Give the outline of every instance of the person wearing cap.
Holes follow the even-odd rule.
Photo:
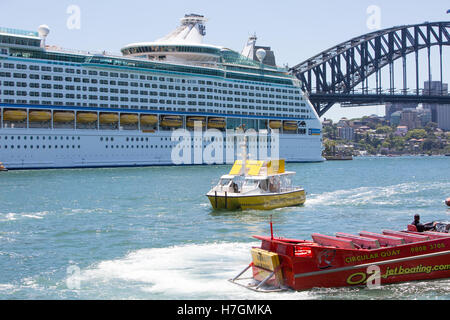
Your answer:
[[[417,229],[418,232],[420,232],[432,230],[434,229],[437,222],[433,222],[424,224],[420,223],[420,216],[419,214],[415,214],[414,216],[414,220],[411,225],[415,225]]]

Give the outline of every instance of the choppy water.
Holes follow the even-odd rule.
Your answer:
[[[226,212],[212,212],[205,194],[220,175],[229,170],[230,166],[164,167],[68,170],[12,171],[0,174],[0,299],[450,299],[450,279],[389,285],[373,290],[365,288],[317,289],[301,292],[269,293],[256,293],[227,282],[250,262],[250,247],[257,244],[250,235],[269,233],[268,217],[272,213],[275,235],[308,239],[313,231],[331,235],[335,232],[379,231],[386,228],[402,229],[410,222],[415,213],[420,213],[423,221],[450,220],[450,210],[445,207],[443,200],[450,196],[450,157],[398,157],[392,158],[358,158],[352,161],[335,161],[305,164],[287,164],[287,169],[296,171],[296,184],[303,185],[308,193],[305,206],[268,211]]]

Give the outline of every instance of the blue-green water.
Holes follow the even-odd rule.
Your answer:
[[[358,288],[316,289],[304,292],[256,293],[232,284],[227,281],[250,262],[250,246],[258,244],[250,235],[269,233],[269,214],[273,215],[275,235],[308,239],[313,231],[332,235],[337,231],[353,233],[363,230],[378,232],[383,229],[404,229],[415,213],[420,213],[423,221],[450,220],[450,210],[442,203],[450,194],[450,157],[397,157],[393,158],[358,158],[352,161],[335,161],[305,164],[287,164],[287,169],[296,171],[296,184],[304,186],[308,194],[305,206],[265,211],[231,212],[214,212],[204,195],[220,175],[228,171],[230,166],[161,167],[69,170],[13,171],[0,174],[0,299],[450,299],[450,279],[407,283],[383,286],[379,289]]]

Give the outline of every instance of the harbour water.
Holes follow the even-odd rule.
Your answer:
[[[205,166],[15,171],[0,173],[0,299],[427,299],[450,299],[450,279],[386,285],[378,289],[359,288],[315,289],[303,292],[257,293],[232,284],[227,281],[250,262],[250,246],[260,244],[250,237],[254,234],[269,234],[269,215],[273,216],[275,235],[308,239],[313,231],[331,235],[338,231],[352,233],[364,230],[378,232],[386,228],[400,230],[413,220],[413,214],[419,213],[423,221],[450,220],[450,210],[442,203],[450,194],[450,159],[446,157],[368,157],[345,161],[330,161],[322,163],[287,164],[287,170],[296,171],[295,184],[304,186],[308,198],[304,206],[265,211],[229,212],[212,210],[205,194],[223,173],[228,172],[230,166]]]

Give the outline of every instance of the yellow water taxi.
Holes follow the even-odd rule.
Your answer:
[[[240,209],[244,210],[248,209],[267,210],[283,207],[302,205],[306,199],[304,188],[292,186],[292,178],[296,172],[285,171],[285,162],[283,158],[279,160],[245,160],[245,166],[243,166],[244,160],[236,160],[229,174],[222,176],[217,185],[212,188],[207,194],[213,208],[216,209],[227,209],[231,210]]]

